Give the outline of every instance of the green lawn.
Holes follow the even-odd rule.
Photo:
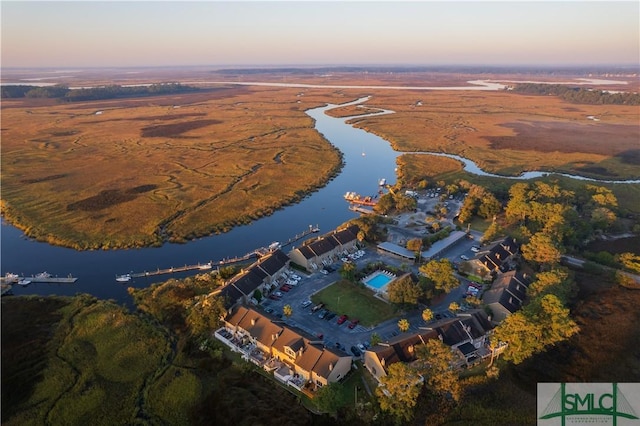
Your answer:
[[[311,300],[315,303],[324,303],[327,309],[340,315],[345,314],[350,318],[358,318],[363,326],[371,326],[392,318],[396,315],[394,306],[376,298],[371,290],[364,288],[359,285],[346,280],[341,280],[329,286],[311,297]]]

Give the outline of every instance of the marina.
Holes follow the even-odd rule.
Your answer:
[[[67,277],[62,277],[54,276],[47,272],[42,272],[28,277],[26,276],[21,276],[18,274],[11,273],[7,273],[3,279],[3,284],[17,284],[21,286],[25,287],[32,283],[75,283],[78,279],[77,277],[73,277],[70,273]]]
[[[305,237],[313,233],[319,233],[319,227],[310,225],[308,230],[296,235],[283,244],[276,242],[271,243],[268,247],[262,247],[254,250],[242,256],[223,259],[216,263],[211,261],[203,264],[186,265],[179,267],[173,267],[162,269],[159,268],[153,271],[133,272],[116,276],[116,281],[124,283],[131,281],[132,279],[146,277],[177,273],[198,270],[208,270],[212,269],[214,265],[218,268],[248,261],[255,258],[259,258],[278,249],[288,246]]]

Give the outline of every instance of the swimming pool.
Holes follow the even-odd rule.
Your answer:
[[[377,271],[362,280],[364,284],[368,286],[377,291],[381,291],[396,277],[391,274],[387,272]]]

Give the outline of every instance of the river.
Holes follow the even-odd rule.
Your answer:
[[[184,244],[166,244],[159,248],[151,248],[104,251],[78,251],[29,240],[15,227],[3,223],[1,227],[1,274],[12,272],[27,276],[44,271],[60,276],[71,274],[79,278],[75,284],[33,283],[26,287],[13,286],[13,294],[69,295],[88,293],[102,299],[113,299],[122,304],[131,305],[131,300],[126,291],[127,286],[145,287],[154,282],[163,281],[171,277],[181,277],[195,274],[193,272],[136,279],[123,285],[115,281],[115,275],[133,271],[139,272],[220,260],[228,257],[241,256],[259,247],[264,247],[275,241],[283,242],[313,225],[319,227],[321,233],[328,232],[357,215],[348,209],[343,197],[345,192],[354,191],[364,195],[372,195],[377,192],[379,179],[384,178],[392,185],[395,180],[396,157],[402,154],[393,150],[388,141],[345,123],[348,118],[332,118],[324,112],[339,105],[328,105],[310,110],[306,113],[315,120],[315,129],[343,153],[344,166],[340,174],[324,187],[308,196],[297,204],[285,207],[271,215],[244,226],[237,227],[227,233],[203,238]],[[463,161],[466,171],[487,176],[495,176],[482,171],[471,161],[454,155],[435,153]],[[529,172],[514,179],[528,179],[541,176],[543,172]],[[364,102],[367,97],[348,103],[353,104]],[[393,111],[381,111],[373,114],[387,114]],[[640,183],[637,179],[623,183]],[[585,179],[578,176],[564,175],[571,177]]]

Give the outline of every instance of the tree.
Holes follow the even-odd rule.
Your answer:
[[[344,262],[340,268],[339,272],[342,278],[346,279],[347,280],[352,281],[355,279],[356,265],[352,262]]]
[[[256,289],[253,293],[253,298],[255,298],[258,303],[262,300],[263,296],[261,291],[259,290],[261,289]]]
[[[413,412],[422,387],[422,383],[415,371],[403,362],[398,362],[391,364],[388,368],[388,374],[380,379],[381,383],[375,390],[381,409],[396,417],[399,422],[409,422],[413,417]]]
[[[528,295],[534,298],[540,296],[551,293],[555,295],[564,302],[568,301],[573,292],[573,280],[569,278],[569,275],[566,269],[561,269],[557,268],[549,271],[538,273],[529,287],[527,291]]]
[[[422,296],[422,292],[419,286],[415,284],[409,275],[405,276],[390,283],[387,287],[387,295],[390,302],[397,304],[417,305],[418,299]]]
[[[448,396],[458,401],[461,395],[461,388],[457,374],[452,366],[455,361],[456,357],[450,347],[442,342],[440,339],[430,339],[425,344],[416,346],[415,350],[418,360],[419,370],[424,376],[428,385],[434,392]]]
[[[493,221],[489,227],[486,230],[481,238],[481,240],[485,242],[489,241],[493,241],[502,231],[502,227],[495,221]]]
[[[283,306],[283,313],[286,317],[290,317],[292,315],[293,311],[291,305],[287,304]]]
[[[201,296],[199,301],[189,308],[185,318],[185,322],[192,336],[200,337],[207,336],[220,325],[220,322],[225,312],[224,304],[221,298],[213,295]]]
[[[332,413],[336,412],[340,405],[341,397],[341,391],[344,386],[340,383],[334,382],[322,387],[317,390],[314,400],[315,400],[319,408],[325,412]]]
[[[497,326],[494,330],[494,335],[492,339],[498,342],[506,342],[508,345],[504,352],[504,359],[515,364],[519,364],[532,355],[542,349],[543,345],[541,345],[542,333],[541,327],[529,320],[521,310],[510,315]]]
[[[434,315],[431,309],[427,308],[423,310],[422,315],[422,319],[426,322],[433,320],[434,316]]]
[[[455,276],[453,267],[450,261],[447,258],[439,260],[432,260],[426,264],[420,267],[420,272],[426,276],[430,280],[434,283],[436,289],[447,293],[459,286],[459,281]]]
[[[527,312],[540,324],[542,331],[542,342],[544,346],[553,345],[570,337],[579,331],[578,325],[570,318],[569,311],[558,297],[552,294],[548,294],[535,300],[527,306]]]
[[[618,260],[622,265],[626,269],[627,269],[636,273],[640,273],[640,256],[629,252],[625,252],[618,255]]]
[[[398,327],[401,332],[406,332],[409,330],[410,326],[410,324],[408,320],[406,319],[400,319],[398,322]]]
[[[561,257],[561,252],[552,238],[546,233],[539,232],[531,236],[530,242],[521,246],[521,248],[523,257],[527,260],[539,263],[548,263],[555,264],[559,262]]]
[[[456,312],[460,310],[460,305],[456,302],[455,301],[450,303],[448,308],[450,311],[455,313]]]
[[[381,337],[375,332],[371,334],[370,341],[371,346],[374,346],[381,342]]]
[[[381,196],[376,204],[373,208],[374,211],[379,214],[388,214],[395,206],[395,204],[392,193],[388,193]]]
[[[422,245],[422,240],[418,238],[414,238],[416,239],[409,239],[406,244],[406,245],[407,250],[414,251],[412,252],[417,252],[421,251]]]

